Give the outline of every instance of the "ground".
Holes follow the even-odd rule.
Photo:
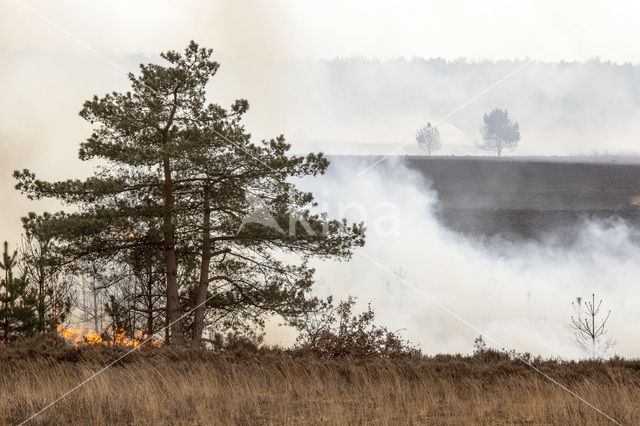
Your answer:
[[[606,416],[520,361],[494,352],[469,357],[453,356],[399,358],[323,359],[313,355],[270,350],[216,354],[208,352],[149,348],[132,354],[85,383],[33,419],[35,424],[413,424],[611,424],[610,417],[623,424],[640,424],[640,362],[616,360],[605,362],[566,362],[531,360],[534,365],[603,412]],[[0,424],[14,424],[24,420],[81,383],[122,353],[118,350],[84,348],[18,352],[1,349],[0,398]]]

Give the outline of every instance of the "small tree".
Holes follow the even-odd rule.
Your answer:
[[[602,337],[607,333],[606,324],[610,315],[611,311],[609,310],[602,320],[595,319],[600,314],[600,310],[602,303],[601,299],[597,305],[595,302],[595,294],[592,294],[592,301],[583,303],[583,299],[579,296],[572,304],[575,312],[575,316],[571,316],[571,328],[575,330],[575,334],[574,338],[578,345],[587,352],[591,352],[594,359],[603,357],[612,350],[615,343],[610,338],[603,342]]]
[[[499,158],[502,154],[503,150],[508,149],[514,149],[518,144],[520,140],[520,135],[519,124],[511,121],[506,110],[496,108],[488,114],[484,114],[483,119],[484,123],[480,131],[484,142],[479,147],[484,150],[491,151],[496,151]]]
[[[473,355],[476,356],[482,355],[483,353],[487,351],[487,347],[486,343],[483,338],[480,334],[474,341],[474,345]]]
[[[104,306],[106,314],[110,320],[111,336],[105,332],[102,334],[109,339],[117,340],[119,334],[123,332],[128,335],[133,336],[133,330],[129,315],[130,311],[128,308],[118,301],[114,295],[110,295],[108,303]]]
[[[419,129],[416,134],[416,140],[421,151],[425,152],[429,156],[431,156],[433,152],[441,148],[442,145],[439,132],[436,127],[432,127],[430,122],[428,122],[427,125]]]
[[[35,294],[29,290],[28,281],[25,277],[14,277],[13,270],[18,264],[18,254],[17,250],[10,254],[8,247],[8,242],[5,241],[0,268],[3,272],[3,276],[0,280],[0,326],[1,332],[0,341],[7,343],[12,341],[19,337],[29,336],[34,334],[36,323],[36,316],[35,311],[36,301]]]
[[[23,226],[25,231],[20,249],[20,255],[22,259],[21,266],[23,275],[36,298],[37,332],[41,333],[56,330],[57,326],[65,320],[71,309],[71,290],[70,275],[64,275],[60,265],[63,260],[58,257],[51,237],[44,232],[39,226],[39,222],[50,219],[51,215],[46,213],[40,217],[31,212],[27,217],[23,218]]]

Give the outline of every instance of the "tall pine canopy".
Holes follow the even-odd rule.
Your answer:
[[[98,160],[94,174],[89,178],[49,182],[40,180],[29,170],[15,171],[16,188],[32,199],[55,198],[74,208],[68,211],[45,215],[33,221],[55,242],[57,251],[69,262],[89,259],[107,264],[129,261],[144,248],[144,253],[153,253],[161,260],[166,300],[166,322],[171,342],[181,344],[188,338],[200,346],[205,328],[226,329],[262,325],[266,315],[279,313],[286,319],[293,319],[321,306],[323,302],[312,296],[313,269],[308,266],[309,257],[349,259],[353,248],[364,245],[364,226],[312,214],[313,196],[296,188],[293,178],[323,174],[329,163],[322,154],[310,154],[304,157],[288,155],[289,146],[282,136],[258,143],[253,142],[240,121],[248,108],[247,100],[238,100],[228,109],[207,101],[206,86],[220,66],[211,59],[212,51],[191,42],[183,53],[171,51],[160,54],[166,63],[141,65],[139,75],[130,74],[131,90],[125,93],[115,92],[86,101],[80,115],[95,126],[93,132],[80,146],[79,156],[82,161]]]

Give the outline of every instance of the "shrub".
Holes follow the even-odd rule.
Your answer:
[[[297,324],[300,333],[297,340],[297,349],[311,351],[323,357],[369,357],[373,356],[388,357],[417,356],[421,353],[415,346],[401,338],[396,332],[389,331],[386,327],[377,326],[373,324],[375,315],[369,303],[367,310],[358,315],[351,313],[357,299],[350,297],[346,300],[341,302],[336,306],[307,317]]]

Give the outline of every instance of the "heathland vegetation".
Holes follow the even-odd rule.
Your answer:
[[[487,348],[479,337],[474,356],[449,355],[427,356],[396,332],[375,324],[373,309],[354,313],[355,299],[320,298],[314,294],[314,270],[309,264],[310,259],[348,260],[365,242],[365,225],[312,213],[314,195],[297,188],[293,179],[323,174],[330,163],[321,153],[295,156],[283,136],[255,143],[241,121],[249,102],[240,99],[227,108],[207,102],[206,85],[219,68],[210,51],[192,42],[184,52],[163,52],[164,64],[142,64],[138,75],[130,74],[131,91],[110,93],[87,101],[79,114],[94,127],[79,149],[80,161],[95,161],[95,172],[89,178],[45,181],[29,170],[15,171],[16,189],[34,201],[46,198],[60,201],[66,209],[55,213],[27,213],[23,219],[24,237],[17,251],[4,244],[0,298],[0,423],[15,423],[28,419],[47,424],[179,424],[422,423],[599,423],[611,417],[624,423],[639,423],[640,371],[638,362],[615,358],[580,362],[550,360]],[[260,341],[267,319],[275,316],[297,329],[299,338],[292,348],[269,347]],[[428,154],[439,145],[438,131],[428,126],[422,135]],[[497,153],[517,142],[517,125],[512,125],[509,139],[500,139]],[[443,191],[445,204],[461,194],[457,190]],[[610,197],[626,198],[628,188],[617,188]],[[71,318],[80,324],[78,331],[67,328]],[[440,163],[422,163],[436,173]],[[450,171],[458,164],[452,160],[444,166]]]
[[[235,341],[221,349],[205,351],[172,347],[135,351],[35,418],[36,424],[361,424],[611,424],[609,419],[520,361],[500,352],[485,349],[471,356],[443,355],[432,357],[323,357],[309,351],[260,348],[248,341]],[[87,379],[126,350],[116,347],[64,346],[60,340],[24,343],[0,351],[0,388],[4,397],[0,400],[0,422],[8,424],[24,420]],[[637,424],[640,420],[640,362],[619,360],[568,362],[527,358],[531,364],[622,424]]]

